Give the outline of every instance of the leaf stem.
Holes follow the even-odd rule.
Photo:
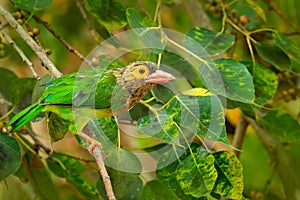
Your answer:
[[[154,17],[153,22],[152,21],[153,25],[157,22],[158,18],[161,18],[159,17],[160,13],[161,0],[158,0],[156,6]],[[161,27],[161,22],[159,19],[158,23],[159,21],[159,27]]]
[[[25,147],[27,149],[32,153],[35,155],[37,154],[36,151],[35,151],[27,144],[26,143],[16,132],[13,133],[14,135]]]

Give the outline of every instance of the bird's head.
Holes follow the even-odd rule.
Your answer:
[[[150,89],[151,89],[157,84],[161,84],[169,82],[175,79],[175,77],[169,73],[157,69],[157,65],[155,63],[146,61],[137,61],[139,62],[134,62],[125,67],[121,69],[115,69],[114,72],[117,82],[122,88],[124,90],[128,91],[130,96],[126,104],[128,104],[130,110]]]
[[[134,62],[130,64],[124,68],[115,70],[114,73],[116,77],[117,81],[117,83],[123,87],[123,89],[127,89],[132,93],[136,92],[139,88],[146,88],[150,87],[148,90],[152,88],[155,84],[161,84],[169,82],[175,79],[174,76],[166,72],[157,69],[157,65],[155,63],[147,61],[140,61],[138,62]]]

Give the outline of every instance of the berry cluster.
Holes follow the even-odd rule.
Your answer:
[[[6,44],[4,44],[0,36],[0,58],[4,58],[7,54],[6,48]]]

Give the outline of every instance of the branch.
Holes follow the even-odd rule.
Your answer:
[[[90,20],[88,18],[84,8],[83,8],[81,3],[80,0],[77,0],[76,2],[76,6],[77,6],[81,14],[87,25],[89,30],[90,30],[91,34],[94,38],[97,43],[100,43],[99,38],[98,38],[94,29],[91,24]]]
[[[67,42],[59,35],[56,33],[54,29],[50,26],[48,22],[45,21],[34,15],[33,17],[37,23],[42,24],[49,32],[53,34],[53,36],[57,38],[70,52],[74,54],[80,59],[85,62],[90,66],[93,67],[90,61],[85,58],[81,53]]]
[[[282,184],[285,193],[286,199],[299,199],[299,195],[300,181],[299,177],[296,175],[299,169],[297,169],[295,163],[294,165],[295,160],[288,149],[287,149],[285,145],[280,143],[261,126],[253,119],[247,117],[246,119],[249,124],[254,128],[263,145],[267,151],[272,162],[275,163],[276,168],[276,172],[277,172]]]
[[[238,123],[236,127],[233,139],[233,145],[236,149],[233,149],[233,151],[236,155],[238,158],[240,155],[240,151],[236,150],[237,149],[242,150],[242,146],[246,132],[246,130],[248,126],[249,123],[246,121],[245,117],[242,112],[240,115],[240,117]]]
[[[201,4],[198,0],[186,0],[182,2],[190,18],[193,22],[194,26],[196,26],[203,27],[208,29],[212,29],[212,26],[209,19],[205,13],[205,12]]]
[[[54,77],[58,77],[62,76],[62,73],[59,71],[58,70],[52,62],[47,56],[47,55],[42,47],[37,44],[32,38],[14,18],[11,14],[11,13],[6,10],[1,4],[0,7],[0,13],[5,20],[9,23],[11,27],[15,29],[16,31],[22,38],[27,44],[36,54],[44,64],[46,68],[50,70],[50,71]]]
[[[2,32],[4,39],[5,37],[11,46],[12,44],[12,46],[18,53],[21,57],[23,61],[24,62],[28,65],[34,77],[38,79],[38,80],[40,79],[39,75],[35,72],[32,62],[28,59],[24,53],[17,45],[12,39],[9,35],[5,30],[3,26],[0,21],[0,31]]]
[[[116,198],[114,194],[110,178],[108,173],[105,167],[104,161],[102,155],[101,148],[102,148],[100,143],[88,135],[84,133],[80,132],[78,132],[78,135],[84,139],[86,140],[86,142],[90,144],[88,148],[89,153],[94,157],[98,166],[102,180],[103,181],[106,192],[106,194],[109,200],[116,200]]]
[[[270,0],[264,0],[264,1],[268,6],[270,10],[272,10],[278,14],[282,19],[283,20],[289,25],[294,28],[297,33],[299,34],[300,32],[300,30],[298,26],[293,23],[283,15],[283,13],[271,4]]]

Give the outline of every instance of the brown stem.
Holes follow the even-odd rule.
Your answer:
[[[246,132],[246,130],[248,126],[249,123],[246,121],[245,117],[241,112],[240,117],[238,123],[235,130],[233,141],[233,145],[236,149],[233,149],[233,151],[236,155],[238,158],[240,155],[240,151],[237,151],[242,149],[242,146]],[[236,150],[237,148],[239,150]]]
[[[194,26],[196,26],[203,27],[208,29],[212,29],[212,26],[209,19],[205,13],[205,12],[199,0],[185,0],[182,2],[190,18],[193,22]]]
[[[93,67],[90,61],[85,58],[78,50],[73,47],[67,42],[59,35],[56,33],[54,29],[50,26],[48,22],[45,21],[34,15],[33,17],[37,23],[42,24],[47,30],[53,34],[53,36],[57,38],[70,52],[74,54],[80,59],[85,62],[90,66]]]
[[[270,0],[264,0],[264,1],[268,6],[270,10],[272,10],[278,14],[282,19],[283,20],[289,25],[294,28],[297,33],[299,34],[300,32],[300,30],[298,26],[293,23],[283,15],[283,13],[278,9],[272,5]]]
[[[15,29],[16,31],[22,38],[27,44],[36,54],[44,64],[46,68],[50,70],[50,71],[54,77],[58,77],[62,76],[62,73],[59,71],[58,70],[52,62],[47,56],[47,55],[42,47],[37,44],[31,37],[23,28],[14,18],[9,11],[7,11],[1,4],[0,7],[0,13],[5,20],[9,23],[11,27]]]
[[[260,125],[253,119],[247,117],[246,119],[250,125],[254,128],[263,145],[268,153],[272,163],[274,163],[276,167],[276,171],[281,181],[285,193],[286,199],[295,200],[299,199],[299,195],[300,181],[299,177],[297,175],[299,169],[297,169],[295,163],[294,165],[295,160],[288,150],[284,144],[280,143],[269,133],[268,133],[266,129]]]
[[[89,153],[94,157],[98,166],[102,180],[103,181],[106,192],[106,194],[109,200],[116,200],[116,198],[114,194],[110,178],[105,166],[101,150],[101,145],[99,142],[92,138],[88,135],[84,133],[79,132],[78,135],[84,139],[86,140],[86,142],[90,144],[89,148],[88,149]]]
[[[77,6],[81,14],[87,25],[89,30],[97,43],[100,43],[99,38],[97,36],[96,32],[87,16],[87,15],[84,8],[83,7],[80,1],[81,0],[77,0],[76,2],[76,6]]]

